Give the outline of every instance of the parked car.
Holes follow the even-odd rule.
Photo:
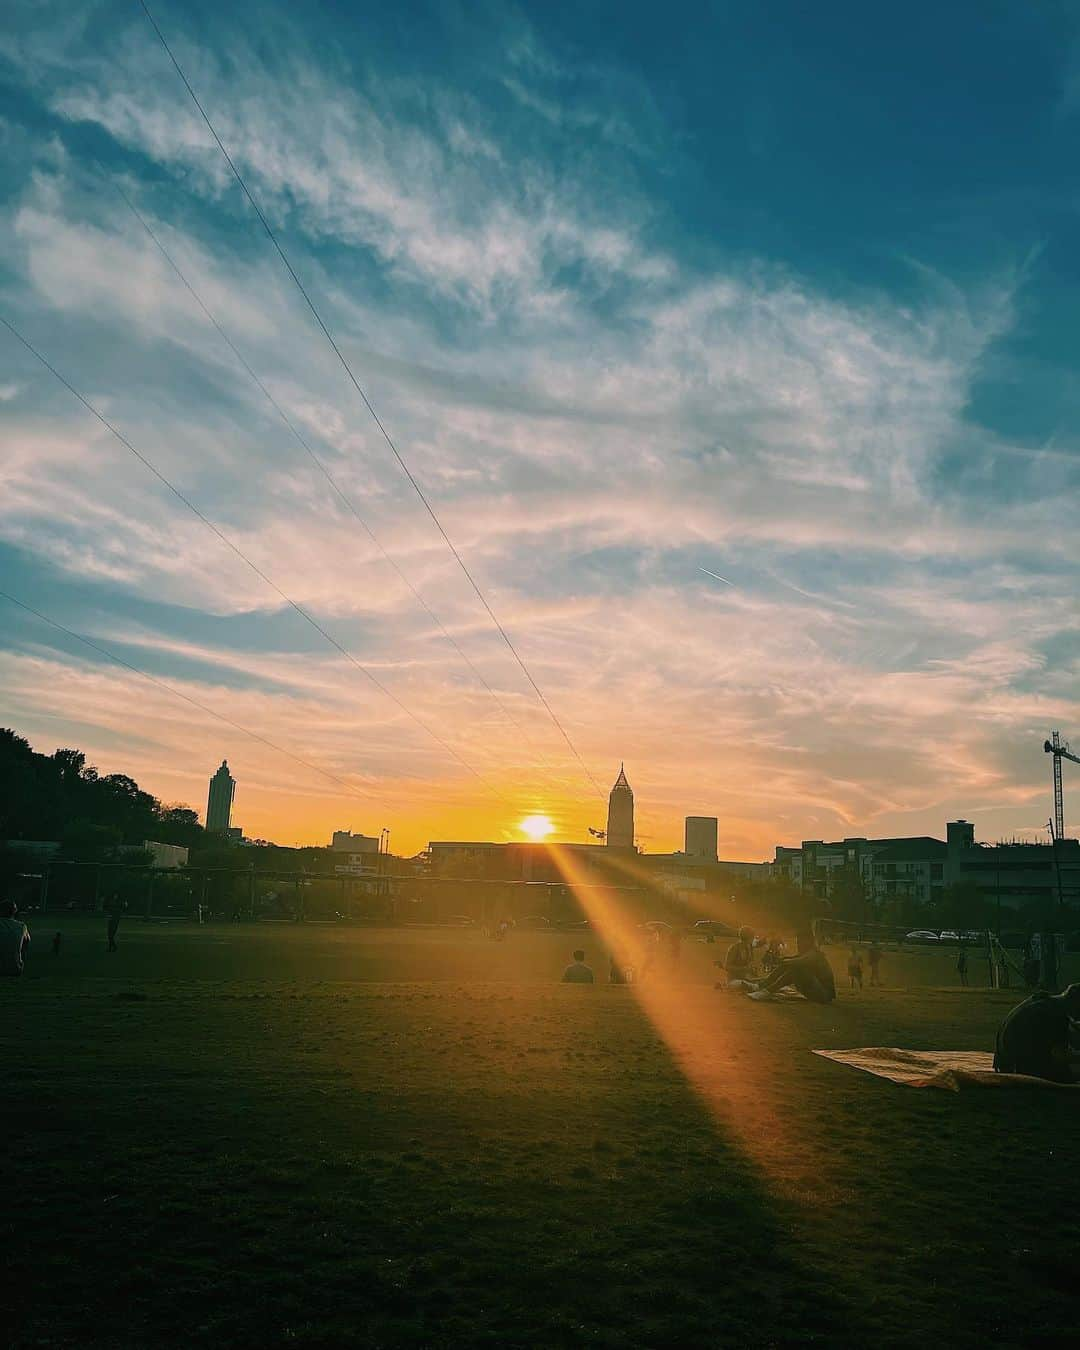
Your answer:
[[[976,943],[985,945],[987,934],[987,930],[965,930],[961,932],[961,940],[966,943]]]
[[[653,920],[644,922],[638,927],[651,932],[658,932],[663,933],[672,931],[672,925],[664,921]]]
[[[552,926],[550,921],[546,916],[540,915],[528,915],[516,921],[516,928],[527,930],[550,930]]]
[[[591,922],[587,919],[583,919],[578,921],[571,921],[563,922],[557,926],[564,931],[572,931],[587,930],[591,928]]]
[[[959,944],[961,940],[960,932],[952,930],[942,930],[939,936],[939,941],[943,943]]]
[[[905,935],[904,941],[914,944],[935,944],[940,941],[938,933],[928,930],[913,930]]]
[[[722,937],[735,938],[738,932],[733,926],[722,921],[710,919],[704,919],[693,923],[691,930],[692,934],[704,937]]]
[[[447,917],[444,921],[448,925],[465,927],[475,925],[476,921],[472,916],[462,915],[452,915]]]

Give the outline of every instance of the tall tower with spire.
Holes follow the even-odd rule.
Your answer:
[[[634,846],[634,802],[633,793],[625,774],[624,767],[621,763],[619,774],[609,795],[606,847],[632,850]]]
[[[222,832],[230,829],[231,813],[235,793],[236,783],[229,771],[227,761],[223,760],[222,765],[210,779],[206,823],[206,829],[211,832]]]

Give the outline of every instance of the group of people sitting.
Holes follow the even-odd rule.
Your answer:
[[[745,926],[739,930],[737,940],[729,949],[723,963],[727,987],[741,990],[757,1000],[769,999],[786,987],[794,990],[810,1001],[822,1004],[830,1003],[836,999],[835,979],[829,962],[817,946],[813,933],[809,930],[800,931],[797,938],[797,955],[790,957],[776,955],[767,974],[760,980],[754,978],[753,930]]]
[[[1059,996],[1041,989],[1009,1013],[996,1034],[994,1069],[999,1072],[1021,1074],[1061,1083],[1080,1083],[1080,984],[1071,984]],[[828,1004],[836,999],[835,978],[826,956],[819,950],[811,931],[798,934],[798,956],[781,959],[764,979],[753,978],[753,930],[741,928],[723,963],[728,987],[747,993],[751,999],[769,999],[783,989],[794,989],[810,1002]],[[871,961],[873,983],[877,983],[877,962]]]

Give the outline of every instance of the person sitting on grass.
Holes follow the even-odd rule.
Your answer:
[[[20,976],[23,972],[25,955],[31,939],[27,927],[17,916],[17,904],[10,900],[0,905],[0,975]]]
[[[1080,1019],[1080,984],[1073,983],[1057,996],[1040,990],[1011,1011],[998,1029],[993,1067],[996,1072],[1023,1074],[1062,1083],[1071,1083],[1080,1080],[1080,1057],[1073,1051],[1070,1040],[1071,1022]]]
[[[573,963],[566,967],[562,976],[562,983],[594,983],[594,974],[590,967],[585,964],[585,951],[578,949],[573,952]]]
[[[753,945],[754,933],[750,927],[745,926],[738,929],[737,940],[727,951],[723,964],[728,985],[735,981],[748,981],[753,973]],[[720,961],[714,964],[721,965]]]
[[[831,1003],[836,997],[835,979],[829,962],[817,946],[812,932],[808,930],[799,934],[797,941],[798,955],[782,960],[776,971],[760,984],[756,991],[750,993],[751,998],[764,999],[784,988],[793,988],[810,1001],[823,1004]]]

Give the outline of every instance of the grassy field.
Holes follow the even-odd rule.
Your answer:
[[[536,1346],[1032,1345],[1061,1343],[1075,1326],[1078,1105],[1070,1093],[942,1093],[904,1089],[811,1056],[809,1048],[883,1044],[988,1049],[996,1023],[1019,994],[952,989],[954,953],[887,955],[884,989],[842,994],[834,1007],[757,1004],[711,989],[716,946],[686,944],[681,965],[646,991],[556,983],[574,940],[563,934],[520,935],[496,945],[469,931],[123,923],[118,953],[104,952],[103,920],[39,920],[26,977],[0,982],[0,1046],[6,1071],[4,1258],[16,1297],[3,1312],[14,1347],[193,1345]],[[607,965],[595,939],[582,940],[599,974]],[[55,960],[45,940],[58,925],[66,936]]]

